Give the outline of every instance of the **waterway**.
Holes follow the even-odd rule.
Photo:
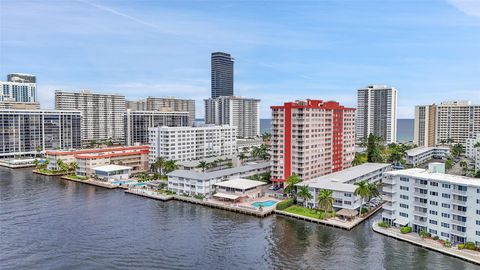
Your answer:
[[[33,175],[29,169],[13,169],[0,168],[0,270],[13,269],[436,269],[479,269],[475,265],[444,255],[376,234],[371,229],[372,219],[349,232],[280,216],[271,216],[263,219],[176,201],[163,202],[127,194],[120,190],[109,190],[52,177]]]

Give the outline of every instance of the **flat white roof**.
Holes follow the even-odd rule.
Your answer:
[[[346,192],[354,192],[356,188],[355,184],[346,183],[355,179],[360,178],[369,174],[388,167],[392,165],[384,163],[365,163],[360,165],[348,168],[337,172],[322,176],[306,181],[296,184],[298,186],[307,186],[315,188]]]
[[[128,166],[114,165],[107,165],[103,166],[95,167],[92,169],[100,171],[109,172],[121,170],[130,170],[133,168]]]
[[[429,151],[436,150],[444,150],[448,151],[450,149],[447,147],[417,147],[406,151],[406,154],[409,156],[414,156],[425,153]]]
[[[226,181],[225,181],[214,184],[216,186],[232,188],[244,190],[264,185],[266,185],[266,183],[264,182],[239,178]]]
[[[387,175],[400,176],[404,176],[417,178],[425,180],[432,180],[451,183],[452,184],[480,187],[480,179],[476,178],[439,173],[434,173],[424,169],[416,168],[411,169],[407,169],[403,170],[391,171],[384,173]]]

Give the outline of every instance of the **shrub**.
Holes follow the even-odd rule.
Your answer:
[[[451,247],[451,242],[447,240],[444,242],[444,246],[447,247]]]
[[[420,237],[424,238],[429,237],[429,234],[426,230],[422,230],[418,233]]]
[[[476,248],[475,244],[472,242],[466,242],[464,246],[465,248],[471,250],[475,250]]]
[[[434,235],[433,240],[439,240],[439,237],[437,236],[435,236]]]
[[[464,244],[460,244],[456,247],[459,249],[464,249],[465,247],[465,245]]]
[[[290,199],[287,199],[278,203],[276,206],[276,209],[279,210],[283,210],[293,205],[294,203],[294,199],[292,198],[288,198]]]
[[[404,227],[400,227],[400,231],[402,234],[406,234],[412,232],[412,227],[406,226]]]
[[[378,222],[378,226],[384,228],[388,228],[391,226],[389,224],[383,221],[379,221],[381,222]]]
[[[200,194],[198,194],[194,196],[195,199],[202,200],[206,197],[205,196]]]
[[[361,208],[361,214],[364,214],[368,212],[368,209],[366,208]]]

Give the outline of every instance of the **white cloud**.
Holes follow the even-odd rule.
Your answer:
[[[476,17],[480,18],[480,1],[478,0],[448,0],[446,1],[455,7],[462,12],[470,16]]]

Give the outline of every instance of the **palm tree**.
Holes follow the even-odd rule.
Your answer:
[[[247,160],[247,157],[245,153],[243,152],[241,152],[238,156],[238,157],[243,165],[243,162],[246,158]]]
[[[451,150],[452,154],[456,157],[460,157],[459,156],[464,153],[464,147],[460,144],[457,144],[453,145]]]
[[[201,161],[200,161],[198,166],[197,164],[197,168],[201,168],[203,173],[204,171],[205,173],[206,168],[207,170],[209,166],[207,162],[205,161]]]
[[[252,146],[251,156],[254,158],[259,158],[261,156],[262,152],[261,148],[256,146],[254,146],[253,148]]]
[[[320,209],[324,211],[324,218],[327,219],[327,213],[331,211],[332,211],[333,205],[335,200],[332,195],[333,195],[333,191],[332,190],[320,189],[319,194],[318,192],[317,203],[318,209]]]
[[[265,132],[261,134],[262,139],[265,143],[266,142],[270,140],[272,135],[270,134],[272,133],[266,132]]]
[[[39,160],[37,159],[36,158],[33,162],[34,165],[36,169],[39,169]]]
[[[306,206],[307,201],[313,198],[313,197],[309,190],[308,186],[300,186],[298,192],[297,191],[297,196],[303,199],[304,206]]]
[[[72,172],[75,172],[78,167],[78,164],[74,161],[69,163],[69,168],[68,170]]]
[[[373,198],[380,197],[381,195],[380,188],[381,190],[382,184],[381,182],[376,182],[378,183],[368,183],[369,193],[370,193],[368,198],[368,202],[370,202]]]
[[[164,170],[165,174],[167,174],[177,169],[178,169],[178,165],[177,165],[175,160],[167,160],[164,164]]]
[[[360,196],[362,201],[361,203],[360,214],[361,214],[364,203],[364,199],[367,198],[369,198],[371,195],[371,191],[369,185],[369,183],[365,180],[362,181],[354,183],[357,187],[354,192],[354,195],[359,196]]]
[[[480,142],[478,142],[474,144],[475,149],[476,148],[480,148]]]
[[[357,166],[367,162],[367,158],[365,154],[357,153],[355,153],[355,156],[352,162],[353,167],[354,166]]]
[[[269,150],[270,150],[268,146],[265,144],[261,144],[260,149],[260,158],[264,160],[269,160],[270,158]]]
[[[450,158],[449,158],[445,161],[445,165],[446,169],[451,169],[453,166],[453,160]]]
[[[165,161],[165,158],[163,157],[158,157],[154,163],[153,164],[153,168],[161,175],[163,175],[163,169]]]
[[[284,189],[284,193],[287,194],[292,195],[294,194],[293,190],[294,192],[295,185],[301,182],[302,181],[300,177],[298,175],[294,174],[287,178],[286,182],[286,186]]]

